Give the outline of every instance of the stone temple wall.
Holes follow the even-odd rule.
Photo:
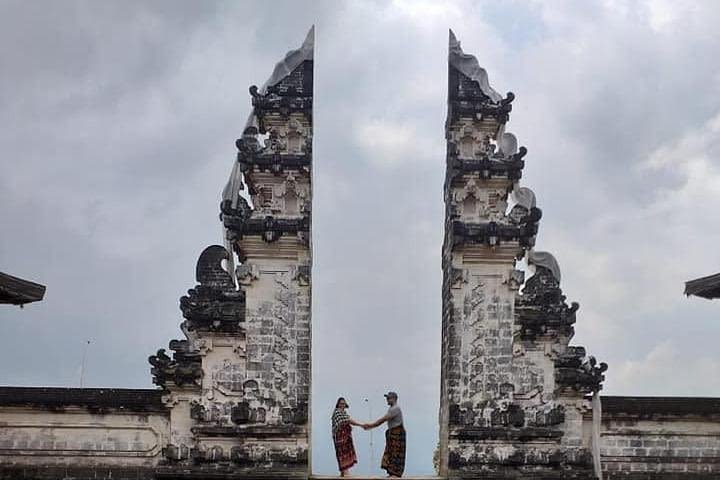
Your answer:
[[[601,433],[601,444],[602,467],[605,479],[650,480],[695,479],[707,480],[720,478],[720,398],[656,397],[617,397],[609,396],[602,399],[603,410]],[[589,432],[591,419],[586,415],[586,428]]]
[[[9,479],[122,478],[145,479],[155,478],[156,467],[161,460],[164,446],[168,443],[170,430],[169,413],[161,401],[161,392],[156,390],[52,388],[38,387],[0,387],[0,478]]]

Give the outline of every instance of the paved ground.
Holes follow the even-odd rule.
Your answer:
[[[342,480],[350,478],[356,480],[375,480],[386,479],[389,477],[383,476],[376,476],[352,475],[348,477],[343,477],[331,475],[310,475],[310,480]],[[405,480],[446,480],[445,477],[433,476],[421,476],[414,475],[410,476],[403,476],[402,478]]]

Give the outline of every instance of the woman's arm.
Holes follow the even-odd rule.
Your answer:
[[[377,427],[391,418],[391,416],[387,414],[375,421],[367,424],[364,428],[369,429]]]
[[[362,423],[357,421],[352,418],[350,418],[349,421],[350,424],[354,426],[363,427],[365,424]]]

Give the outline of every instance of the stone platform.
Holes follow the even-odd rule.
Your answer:
[[[353,475],[344,477],[332,475],[311,475],[308,480],[344,480],[349,478],[356,480],[377,480],[390,478],[386,476],[381,476]],[[406,480],[447,480],[447,477],[434,476],[430,475],[411,475],[401,477]]]

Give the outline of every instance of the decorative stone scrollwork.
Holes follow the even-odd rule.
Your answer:
[[[510,198],[514,204],[508,215],[508,217],[512,223],[519,224],[524,218],[530,214],[532,208],[536,207],[536,198],[534,193],[530,188],[524,187],[517,187],[517,184],[510,194]]]
[[[521,406],[517,404],[510,403],[499,408],[492,409],[490,413],[490,425],[494,427],[502,426],[503,427],[514,427],[516,428],[525,426],[525,413]]]
[[[586,395],[601,390],[604,379],[604,373],[608,367],[607,363],[602,362],[598,364],[596,359],[592,356],[587,356],[586,352],[584,347],[576,346],[568,347],[568,350],[557,359],[555,365],[557,389],[560,393],[572,392],[581,395]]]
[[[514,269],[510,271],[510,274],[507,281],[507,284],[511,290],[516,291],[521,287],[524,282],[525,274],[523,271]]]
[[[297,118],[290,118],[286,125],[280,126],[275,126],[269,129],[269,133],[268,137],[265,141],[265,147],[262,154],[274,154],[303,155],[311,153],[309,145],[311,145],[308,140],[309,134],[308,130],[300,123]]]
[[[241,401],[231,408],[230,420],[237,425],[243,425],[257,423],[265,423],[267,416],[267,412],[265,408],[259,407],[251,407],[249,402],[245,401]]]
[[[545,252],[529,252],[527,261],[536,268],[535,274],[527,280],[522,293],[516,299],[515,310],[520,328],[518,335],[522,340],[534,340],[541,336],[556,338],[560,343],[559,348],[564,346],[574,334],[574,325],[579,305],[575,302],[568,306],[559,284],[560,272],[559,266],[553,256]],[[555,360],[556,382],[558,392],[574,392],[580,394],[587,394],[601,389],[607,364],[603,363],[598,364],[593,357],[586,357],[585,348],[573,346],[562,350]]]
[[[208,354],[213,348],[212,338],[198,338],[193,342],[196,350],[199,355],[203,356]]]
[[[195,462],[199,464],[204,463],[211,463],[229,460],[229,451],[227,456],[221,445],[215,445],[209,448],[202,446],[190,449],[190,458]]]
[[[280,239],[283,235],[290,234],[309,233],[310,221],[308,216],[303,216],[299,218],[277,218],[271,215],[262,218],[252,218],[246,221],[234,231],[237,239],[241,239],[246,235],[260,235],[265,242],[271,243]]]
[[[449,74],[449,119],[453,121],[463,117],[479,118],[492,117],[499,123],[507,123],[515,96],[512,92],[508,92],[505,98],[501,96],[490,87],[487,78],[487,73],[479,66],[477,60],[473,56],[464,54],[458,42],[451,36],[449,61],[450,65]]]
[[[286,139],[280,137],[276,129],[271,129],[269,132],[268,138],[265,140],[263,153],[277,154],[283,152],[287,152],[287,143]]]
[[[534,275],[526,281],[522,294],[517,297],[515,304],[515,310],[517,317],[517,322],[520,327],[519,334],[522,339],[532,340],[540,336],[558,336],[569,339],[574,335],[573,325],[576,320],[576,312],[580,307],[575,301],[569,307],[565,301],[566,297],[562,293],[558,281],[548,267],[538,266]]]
[[[452,235],[453,245],[456,246],[467,244],[485,244],[492,247],[500,245],[502,242],[513,241],[518,241],[521,246],[529,247],[534,245],[534,239],[538,230],[538,223],[542,214],[539,208],[534,208],[529,214],[522,218],[519,224],[515,225],[509,225],[492,221],[485,223],[472,224],[456,220],[452,222]]]
[[[255,264],[242,264],[236,268],[236,277],[239,283],[246,286],[251,284],[258,279],[260,275],[259,270]]]
[[[561,271],[558,262],[552,254],[548,252],[529,250],[526,255],[528,264],[537,267],[543,267],[549,270],[552,274],[555,280],[559,283],[561,279]]]
[[[172,461],[179,461],[191,458],[190,457],[190,448],[184,444],[178,445],[170,444],[162,448],[162,454],[167,460]]]
[[[306,286],[310,284],[311,274],[311,266],[306,264],[307,265],[300,265],[293,269],[292,274],[292,278],[297,281],[300,286]]]
[[[257,86],[251,86],[249,90],[252,98],[252,104],[254,108],[254,114],[258,121],[260,133],[266,133],[266,118],[279,114],[285,116],[295,113],[303,113],[311,116],[313,101],[312,93],[313,71],[312,60],[305,60],[291,72],[277,83],[267,87],[265,93],[261,93]]]
[[[468,278],[467,271],[457,268],[451,267],[450,277],[451,279],[450,288],[455,289],[460,289],[464,285],[468,283]]]
[[[238,150],[238,154],[237,155],[238,161],[242,163],[243,159],[254,156],[261,152],[262,148],[258,139],[258,129],[254,126],[247,126],[243,132],[242,137],[236,140],[235,144]]]
[[[153,383],[164,388],[171,384],[179,386],[195,386],[199,387],[203,374],[201,363],[200,355],[194,352],[189,351],[187,340],[172,340],[170,343],[170,349],[174,351],[172,358],[166,354],[165,349],[159,349],[156,354],[149,357],[148,360],[152,367],[151,374],[153,377]]]
[[[545,404],[532,408],[528,408],[526,414],[528,426],[537,427],[553,427],[562,424],[565,420],[565,407],[561,404]]]
[[[463,216],[464,217],[472,219],[478,217],[487,217],[489,213],[488,206],[484,203],[480,203],[482,190],[477,185],[474,179],[470,178],[465,184],[462,189],[457,190],[454,194],[454,199],[457,205],[459,205]]]
[[[190,418],[197,421],[205,421],[206,413],[206,409],[202,404],[197,401],[192,401],[190,407]]]
[[[215,245],[206,248],[200,256],[197,264],[196,275],[199,285],[188,291],[188,295],[180,298],[180,307],[186,320],[184,324],[188,331],[198,330],[205,331],[220,331],[228,333],[241,332],[245,316],[245,292],[236,289],[232,278],[222,267],[221,261],[229,259],[229,254],[224,247]]]
[[[492,158],[496,156],[496,152],[497,146],[492,140],[491,135],[485,135],[481,141],[480,147],[480,151],[476,153],[476,156],[483,158]]]
[[[449,153],[447,161],[448,171],[449,178],[453,180],[462,175],[473,173],[478,173],[480,177],[485,180],[492,178],[506,178],[514,181],[521,179],[524,162],[520,153],[514,155],[506,158],[497,158],[482,156],[471,159],[463,159],[458,157],[456,146],[449,144]],[[526,150],[521,146],[521,152]]]
[[[285,181],[281,185],[275,189],[275,196],[283,202],[279,210],[280,214],[292,216],[305,213],[306,208],[309,204],[309,190],[308,186],[300,184],[294,174],[291,171],[286,177]]]
[[[497,429],[512,429],[535,428],[535,433],[540,434],[543,428],[558,426],[565,421],[565,407],[560,404],[544,404],[533,406],[526,406],[516,402],[502,401],[487,401],[473,407],[467,405],[462,407],[456,404],[450,405],[450,424],[459,427],[481,427]]]
[[[287,424],[302,425],[306,423],[308,419],[308,407],[306,403],[300,403],[295,407],[287,407],[282,409],[281,413],[282,423]]]
[[[244,344],[238,344],[233,348],[233,352],[239,357],[242,358],[246,358],[246,348]]]
[[[238,197],[235,207],[230,200],[222,200],[220,207],[220,218],[226,230],[227,239],[233,245],[238,238],[238,232],[241,232],[245,223],[251,218],[252,210],[247,201],[242,197]]]

